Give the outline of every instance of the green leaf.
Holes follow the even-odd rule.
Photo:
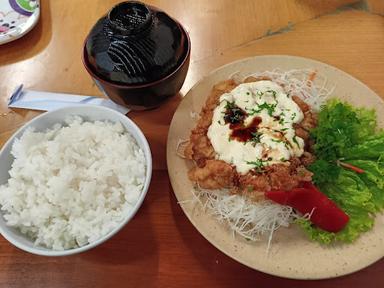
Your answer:
[[[318,160],[311,164],[308,168],[310,171],[314,173],[313,177],[312,178],[314,183],[318,185],[331,181],[335,181],[337,179],[340,172],[340,167],[336,166],[338,165],[333,165],[329,162],[322,159],[318,159]]]
[[[368,139],[360,144],[354,146],[347,150],[344,155],[346,159],[376,159],[380,157],[383,157],[384,153],[384,135],[380,135],[376,137]]]
[[[321,110],[318,116],[318,126],[311,131],[311,136],[315,142],[314,152],[317,159],[308,169],[314,173],[313,180],[320,190],[338,205],[351,219],[343,230],[337,233],[326,232],[316,227],[307,219],[300,219],[296,221],[304,230],[311,239],[324,244],[329,244],[336,241],[351,243],[363,233],[370,230],[374,224],[375,213],[384,209],[384,132],[377,129],[376,116],[375,111],[363,108],[355,108],[338,100],[330,100]],[[365,171],[360,174],[337,165],[339,159]]]

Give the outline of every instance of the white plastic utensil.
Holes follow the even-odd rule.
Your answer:
[[[14,91],[9,99],[8,103],[8,107],[13,108],[20,108],[37,110],[50,111],[78,104],[90,104],[94,105],[107,107],[117,111],[123,114],[129,113],[129,109],[115,103],[111,100],[93,96],[86,96],[76,95],[61,93],[56,93],[40,91],[36,91],[23,89],[23,85],[19,85]]]

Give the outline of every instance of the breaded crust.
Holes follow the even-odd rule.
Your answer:
[[[298,186],[301,181],[311,181],[312,173],[305,168],[315,160],[314,156],[307,150],[300,158],[291,158],[288,163],[276,164],[267,167],[262,171],[257,172],[252,170],[244,175],[240,175],[233,166],[221,160],[215,159],[216,154],[212,145],[207,135],[208,129],[212,122],[213,112],[219,103],[220,96],[232,90],[239,85],[232,80],[227,80],[219,83],[214,86],[201,111],[196,126],[191,132],[190,141],[184,152],[185,155],[188,159],[193,160],[196,166],[190,170],[188,175],[190,180],[197,183],[201,188],[210,189],[231,188],[232,192],[242,194],[256,200],[262,198],[264,192],[276,189],[290,190]],[[317,122],[316,115],[305,102],[296,96],[292,96],[292,98],[304,113],[304,118],[300,124],[296,125],[295,131],[298,136],[304,139],[308,148],[309,133],[308,130],[316,126]],[[244,83],[254,82],[264,80],[271,80],[268,78],[256,78],[251,76],[245,79]]]

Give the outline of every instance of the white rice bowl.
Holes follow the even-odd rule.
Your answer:
[[[65,255],[80,252],[93,247],[109,238],[127,223],[134,215],[143,201],[149,185],[152,167],[149,146],[143,135],[136,125],[125,116],[107,108],[92,106],[78,106],[45,113],[25,125],[5,144],[0,154],[0,201],[1,215],[0,224],[1,234],[16,246],[29,252],[45,255]]]

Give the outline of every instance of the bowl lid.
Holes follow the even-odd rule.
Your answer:
[[[103,79],[120,84],[142,84],[151,82],[162,78],[174,71],[183,60],[187,51],[187,40],[185,35],[179,24],[165,13],[152,6],[148,6],[140,2],[132,1],[123,2],[113,7],[106,16],[102,17],[95,25],[90,32],[86,41],[86,56],[91,69]]]

